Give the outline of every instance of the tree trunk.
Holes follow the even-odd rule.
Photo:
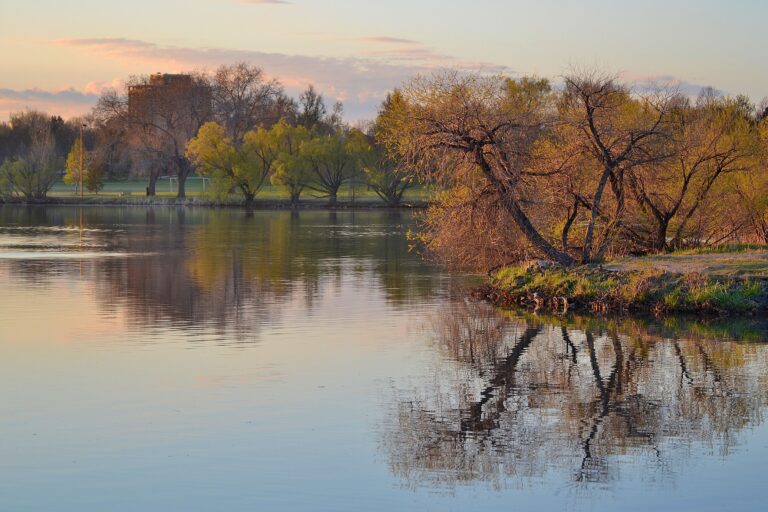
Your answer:
[[[188,161],[185,158],[181,157],[177,159],[177,175],[178,185],[177,198],[182,199],[186,197],[186,180],[191,172],[192,167]]]
[[[571,227],[576,218],[578,214],[579,208],[579,204],[578,199],[574,199],[574,205],[572,213],[570,210],[565,224],[562,230],[561,239],[561,247],[562,251],[567,253],[569,248],[569,244],[568,240]]]
[[[149,197],[154,197],[156,194],[156,184],[160,175],[154,172],[150,174],[149,179],[148,185],[146,191],[146,195]]]
[[[255,197],[255,193],[249,191],[247,192],[244,191],[245,205],[248,210],[252,209],[253,207]]]
[[[570,266],[575,262],[567,253],[559,251],[540,234],[532,224],[515,199],[510,197],[504,197],[502,203],[507,211],[511,214],[515,222],[533,246],[549,258],[564,266]]]
[[[504,185],[496,178],[490,165],[485,158],[480,148],[475,154],[475,160],[502,199],[501,202],[502,206],[512,217],[515,223],[523,233],[531,244],[548,258],[564,266],[570,266],[574,264],[573,258],[566,252],[562,252],[558,250],[547,240],[543,237],[533,225],[513,195],[513,192],[506,189]]]
[[[334,190],[329,192],[328,202],[329,206],[335,206],[337,203],[337,190]]]
[[[300,196],[301,192],[299,191],[291,191],[290,194],[290,199],[291,205],[292,207],[296,207],[299,203]]]
[[[599,215],[600,205],[606,184],[610,175],[610,170],[605,169],[602,175],[597,188],[592,206],[591,217],[589,221],[582,252],[582,263],[588,263],[591,259],[592,247],[594,236],[594,232],[597,216]]]
[[[667,235],[669,220],[658,219],[657,223],[658,222],[656,235],[656,239],[654,243],[655,249],[660,252],[666,251],[667,247]]]

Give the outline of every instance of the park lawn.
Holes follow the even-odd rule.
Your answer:
[[[121,197],[146,197],[147,180],[110,180],[104,182],[103,188],[97,193],[85,191],[84,197],[96,201],[100,198]],[[286,190],[281,187],[267,184],[257,194],[256,201],[288,201],[290,197]],[[429,187],[417,186],[406,191],[403,197],[403,202],[423,202],[429,200],[433,192]],[[376,193],[364,185],[359,184],[354,188],[354,202],[371,203],[383,202]],[[197,198],[203,200],[212,199],[203,189],[203,183],[201,179],[190,178],[187,182],[186,193],[189,198]],[[49,193],[50,197],[65,199],[78,197],[77,188],[58,181]],[[176,185],[167,179],[158,181],[156,188],[156,196],[160,198],[176,198]],[[301,203],[321,204],[328,201],[313,191],[306,190],[301,197]],[[350,186],[343,186],[339,191],[338,198],[339,202],[350,202],[353,196]],[[237,204],[243,201],[239,194],[233,194],[221,202],[228,204]]]

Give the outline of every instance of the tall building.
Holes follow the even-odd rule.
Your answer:
[[[128,106],[130,114],[135,116],[157,114],[164,110],[181,108],[185,110],[194,109],[204,116],[211,112],[211,95],[209,86],[201,82],[189,74],[178,74],[156,73],[151,75],[146,82],[129,86],[128,93]]]

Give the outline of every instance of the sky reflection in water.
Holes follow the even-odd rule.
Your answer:
[[[448,276],[411,253],[404,233],[414,224],[410,213],[382,211],[257,212],[128,208],[83,208],[53,208],[24,208],[0,206],[0,367],[0,510],[384,510],[635,509],[760,510],[763,504],[762,467],[768,451],[768,434],[763,417],[768,396],[768,376],[765,326],[758,322],[606,321],[504,315],[464,298],[465,279]]]

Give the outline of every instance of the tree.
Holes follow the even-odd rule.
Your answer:
[[[313,137],[302,145],[301,151],[309,163],[311,178],[306,187],[320,193],[329,200],[329,205],[336,205],[338,192],[342,185],[360,173],[363,153],[370,148],[364,136],[359,130],[352,129],[348,131]]]
[[[306,90],[299,95],[299,111],[297,117],[297,123],[308,129],[312,129],[321,124],[326,117],[327,111],[322,95],[315,90],[314,86],[310,84]]]
[[[539,252],[550,259],[569,265],[575,260],[567,253],[557,249],[535,224],[528,209],[537,191],[531,187],[538,172],[532,169],[533,150],[536,142],[553,123],[553,95],[546,81],[534,79],[513,80],[498,76],[464,75],[452,72],[414,80],[401,91],[405,104],[387,122],[383,134],[386,144],[395,148],[423,179],[435,179],[449,188],[458,187],[466,192],[467,201],[475,205],[502,209],[526,240]]]
[[[86,179],[86,187],[88,191],[98,193],[102,189],[104,184],[103,181],[104,173],[103,166],[98,162],[91,162],[91,164],[88,168]]]
[[[89,152],[82,148],[80,139],[77,138],[67,156],[65,165],[66,173],[63,179],[65,184],[79,186],[81,182],[81,172],[82,170],[82,181],[86,182],[86,177],[90,175],[90,169]],[[81,163],[85,167],[81,170]]]
[[[26,112],[23,118],[28,127],[28,146],[22,145],[18,157],[6,159],[0,170],[0,182],[8,195],[21,195],[29,200],[45,198],[47,194],[56,182],[61,163],[61,159],[56,149],[56,142],[53,131],[54,119],[38,112]]]
[[[735,209],[738,216],[737,220],[743,228],[745,239],[768,245],[768,117],[764,117],[756,127],[757,135],[757,150],[753,157],[751,172],[741,172],[729,177],[731,182],[730,186],[734,192],[733,198],[729,203],[729,209]]]
[[[369,150],[362,152],[363,162],[363,170],[368,186],[386,203],[391,206],[398,205],[402,200],[404,192],[416,184],[415,172],[409,167],[403,164],[403,159],[398,155],[395,148],[388,148],[381,141],[382,135],[392,111],[402,107],[402,96],[398,90],[387,97],[382,106],[369,136]]]
[[[212,115],[211,87],[207,77],[197,74],[158,74],[149,76],[135,77],[128,82],[126,94],[121,95],[114,91],[109,91],[102,95],[96,109],[97,118],[119,123],[134,154],[134,164],[142,166],[149,178],[147,193],[151,196],[155,195],[157,179],[164,173],[173,174],[178,178],[178,197],[184,198],[186,179],[192,171],[192,165],[186,155],[187,142],[197,134],[199,129]]]
[[[225,127],[227,136],[236,142],[241,142],[247,132],[258,127],[269,128],[282,118],[290,115],[295,106],[285,95],[281,84],[276,80],[266,80],[262,69],[241,62],[233,65],[219,67],[212,78],[212,91],[214,118],[221,126]]]
[[[653,165],[673,155],[662,143],[669,135],[671,110],[677,100],[675,95],[664,91],[642,96],[633,96],[628,88],[611,78],[592,72],[588,72],[565,77],[566,88],[560,105],[562,153],[587,156],[593,163],[597,179],[584,203],[589,205],[587,226],[581,253],[581,262],[601,261],[623,222],[627,196],[626,175],[640,165]],[[605,200],[606,186],[613,196],[612,208],[606,208]],[[601,240],[594,243],[599,228]]]
[[[650,248],[657,251],[678,247],[688,238],[688,229],[691,220],[707,202],[716,185],[729,173],[746,172],[751,168],[758,144],[756,131],[747,116],[743,98],[735,100],[723,98],[702,98],[697,106],[690,106],[686,102],[673,110],[673,129],[664,151],[675,155],[663,161],[642,165],[632,169],[629,175],[630,185],[643,213],[651,219]],[[672,224],[674,228],[671,240],[667,237]],[[702,240],[705,234],[699,233],[695,238]]]
[[[369,151],[363,153],[363,170],[367,184],[384,202],[391,206],[399,205],[406,190],[416,185],[416,178],[410,168],[401,166],[398,162],[388,155],[385,149],[378,145],[374,145]]]
[[[256,194],[268,180],[272,173],[281,151],[282,134],[286,126],[282,121],[268,130],[261,128],[244,133],[242,144],[237,144],[227,135],[225,127],[213,122],[209,122],[202,126],[197,136],[190,141],[187,147],[187,155],[203,175],[211,176],[215,188],[221,193],[226,193],[233,188],[238,188],[243,195],[247,206],[252,206]]]
[[[312,171],[311,164],[302,149],[311,136],[310,131],[303,126],[291,126],[285,122],[281,134],[281,151],[275,164],[275,171],[270,179],[273,184],[281,186],[287,190],[290,196],[291,205],[295,207],[299,202],[300,197],[310,180]]]

